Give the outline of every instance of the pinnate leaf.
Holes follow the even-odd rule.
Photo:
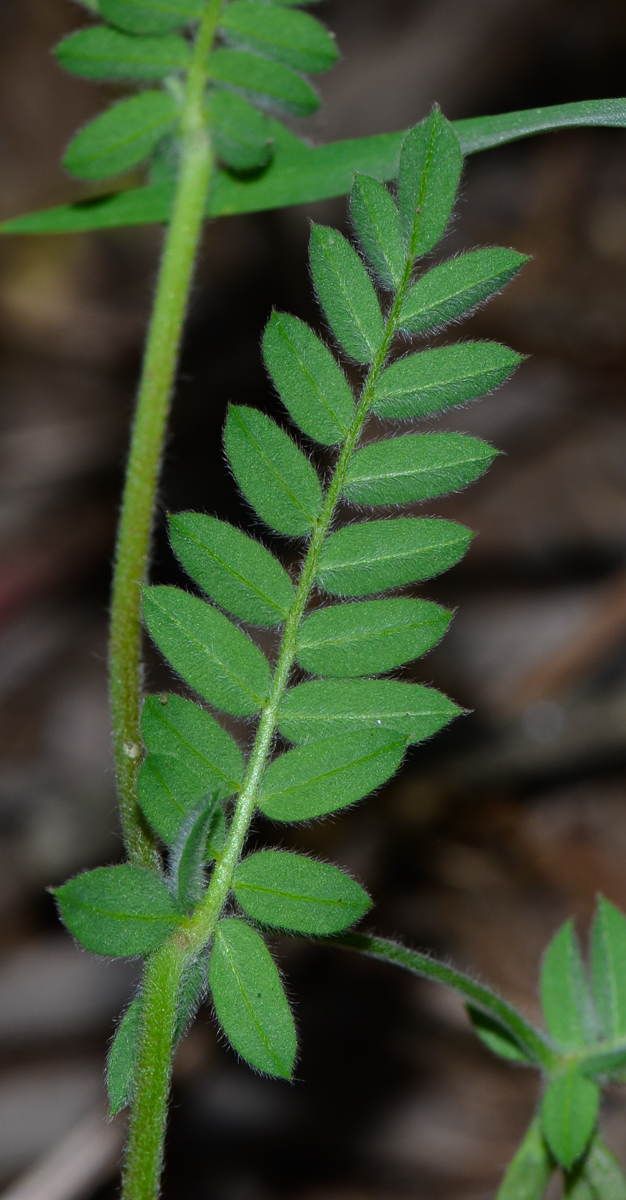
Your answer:
[[[251,855],[240,863],[235,873],[233,888],[237,900],[245,912],[256,921],[279,928],[320,936],[326,936],[339,931],[359,920],[371,906],[371,900],[359,885],[334,866],[314,861],[304,856],[287,852],[268,850]]]
[[[268,1075],[291,1078],[296,1049],[296,1037],[293,1019],[275,964],[261,936],[241,919],[232,917],[221,920],[218,924],[209,966],[209,982],[217,1015],[227,1037],[236,1051],[252,1066]]]
[[[105,26],[98,26],[78,31],[64,38],[56,47],[54,53],[61,66],[71,73],[86,78],[98,80],[158,80],[172,71],[185,69],[190,62],[191,52],[189,44],[181,37],[173,34],[164,36],[133,36]]]
[[[481,440],[460,434],[443,433],[439,434],[413,434],[380,441],[364,447],[353,456],[348,467],[347,480],[343,493],[346,498],[357,503],[372,505],[391,505],[408,503],[442,495],[462,488],[476,479],[487,470],[498,452]]]
[[[419,657],[436,644],[447,630],[452,614],[434,603],[410,598],[395,598],[332,606],[319,609],[305,619],[298,635],[298,663],[312,674],[340,677],[379,674]]]
[[[118,866],[96,869],[75,877],[54,891],[65,925],[85,948],[97,954],[120,957],[143,955],[154,949],[180,921],[180,913],[162,879],[152,871],[128,863]]]
[[[203,514],[189,512],[171,516],[169,524],[171,541],[174,551],[187,572],[214,601],[240,619],[257,625],[272,626],[283,623],[293,602],[295,591],[287,572],[273,555],[259,543],[232,525]]]
[[[591,946],[593,994],[596,1009],[605,1037],[609,1039],[626,1036],[626,919],[620,910],[600,896],[592,932]]]
[[[327,736],[375,727],[396,731],[412,743],[421,742],[441,729],[462,711],[445,696],[431,688],[395,680],[360,679],[336,680],[309,680],[290,689],[286,694],[280,707],[278,725],[281,732],[293,742],[309,742]]]
[[[326,737],[289,751],[274,761],[265,771],[258,803],[262,812],[271,819],[285,822],[311,819],[345,807],[361,799],[390,778],[400,766],[406,747],[406,737],[394,731],[380,728],[370,728],[362,731]]]
[[[425,254],[433,248],[443,235],[453,208],[463,163],[461,148],[457,134],[439,110],[435,109],[431,116],[410,130],[403,142],[400,160],[398,194],[401,226],[406,248],[412,259]]]
[[[513,1037],[507,1028],[497,1020],[494,1016],[471,1004],[467,1004],[466,1008],[476,1034],[486,1047],[495,1054],[511,1061],[520,1062],[534,1065],[534,1060],[529,1057]]]
[[[379,416],[400,419],[426,416],[472,399],[494,389],[510,376],[522,360],[521,356],[506,347],[491,342],[468,342],[424,351],[398,360],[382,372],[375,384],[372,408]]]
[[[556,1044],[564,1050],[580,1049],[596,1040],[595,1018],[584,967],[573,923],[570,919],[558,931],[546,951],[541,972],[541,1001],[548,1032]]]
[[[337,230],[313,223],[311,230],[310,249],[310,261],[315,289],[332,331],[346,353],[360,363],[370,363],[381,346],[384,332],[383,318],[373,285],[361,260],[352,246]]]
[[[209,62],[210,75],[215,80],[240,89],[261,104],[298,116],[310,116],[319,106],[319,98],[309,83],[289,68],[281,64],[242,50],[218,49],[211,54]]]
[[[338,53],[334,40],[318,21],[306,14],[269,6],[261,7],[252,0],[233,0],[224,11],[220,23],[229,40],[242,49],[256,51],[297,70],[312,73],[325,71],[337,61]]]
[[[142,734],[146,745],[151,754],[159,756],[172,756],[182,761],[186,769],[198,777],[204,792],[217,792],[219,797],[225,799],[238,790],[243,778],[244,766],[242,754],[237,744],[212,716],[197,705],[179,696],[164,694],[160,696],[149,696],[145,699],[142,715]]]
[[[165,91],[147,91],[116,103],[79,132],[71,142],[63,159],[64,167],[79,178],[96,181],[125,171],[144,161],[178,118],[178,107],[172,96]]]
[[[272,141],[268,120],[256,108],[236,93],[222,89],[213,89],[207,98],[206,106],[211,123],[211,132],[217,153],[222,162],[236,171],[249,171],[263,166],[271,155]]]
[[[131,1101],[135,1074],[136,1059],[141,1019],[141,997],[137,996],[125,1011],[117,1028],[107,1059],[107,1086],[109,1101],[109,1116],[113,1117]]]
[[[550,1082],[542,1102],[541,1111],[543,1132],[552,1153],[559,1163],[568,1170],[584,1151],[595,1128],[599,1105],[599,1088],[596,1083],[586,1078],[572,1066]]]
[[[236,480],[245,497],[267,524],[283,534],[294,536],[309,534],[321,508],[322,492],[317,474],[307,459],[285,432],[269,418],[257,410],[246,406],[230,406],[224,437],[226,451]]]
[[[354,402],[351,390],[341,369],[328,349],[305,323],[288,314],[274,312],[266,328],[263,341],[263,352],[266,366],[291,417],[309,437],[325,445],[333,445],[343,441],[354,418]]]
[[[215,608],[196,597],[176,588],[159,586],[145,588],[143,592],[144,619],[151,636],[169,663],[194,690],[215,706],[235,715],[255,715],[268,695],[271,678],[269,664],[260,650],[244,633]]]
[[[356,174],[350,197],[351,216],[361,244],[371,264],[382,284],[389,289],[396,289],[401,281],[405,265],[406,253],[403,245],[397,206],[389,191],[380,183],[369,176]]]
[[[98,0],[99,11],[106,21],[124,31],[135,34],[157,34],[166,33],[185,24],[190,20],[199,18],[202,14],[204,4],[203,0]]]
[[[323,544],[318,572],[319,583],[330,593],[341,596],[363,596],[435,576],[459,561],[467,550],[473,535],[468,529],[454,522],[431,518],[398,518],[390,520],[365,522],[348,526],[331,535]]]
[[[409,291],[402,304],[398,320],[398,327],[408,333],[419,333],[442,325],[471,311],[482,302],[502,289],[517,273],[528,260],[528,256],[504,248],[488,248],[473,251],[439,265],[420,278]]]

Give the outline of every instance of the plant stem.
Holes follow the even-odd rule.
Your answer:
[[[157,859],[153,840],[142,818],[136,800],[136,782],[140,759],[141,654],[140,589],[145,577],[153,519],[154,503],[180,342],[213,167],[213,153],[203,100],[208,73],[207,64],[221,8],[221,0],[210,0],[200,23],[188,72],[181,121],[181,151],[180,172],[161,263],[132,432],[117,542],[111,612],[110,647],[110,687],[114,746],[122,826],[129,858],[136,863],[154,867]]]

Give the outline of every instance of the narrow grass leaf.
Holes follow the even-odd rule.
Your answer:
[[[128,863],[114,867],[98,868],[75,877],[54,891],[64,923],[76,939],[87,949],[97,954],[122,957],[144,955],[154,949],[180,921],[180,914],[163,880],[152,871]]]
[[[232,525],[203,514],[188,512],[170,516],[169,526],[171,543],[175,553],[189,575],[215,602],[241,620],[264,626],[275,626],[283,623],[293,602],[295,589],[285,569],[265,547]]]
[[[338,60],[338,52],[334,39],[318,21],[306,14],[279,7],[267,6],[261,7],[253,0],[233,0],[223,12],[219,25],[233,44],[245,50],[255,51],[297,70],[312,73],[326,71]]]
[[[371,906],[371,900],[359,885],[334,866],[314,861],[302,855],[281,851],[267,850],[249,856],[240,863],[235,873],[233,887],[236,899],[246,913],[255,920],[267,925],[317,936],[326,936],[342,930],[359,920]]]
[[[497,1200],[543,1200],[554,1166],[554,1162],[544,1137],[539,1116],[533,1119],[521,1144],[508,1167],[497,1194]]]
[[[261,936],[241,919],[231,917],[221,920],[218,924],[209,966],[209,982],[217,1015],[224,1032],[238,1054],[258,1070],[272,1076],[291,1078],[296,1049],[296,1035],[293,1019],[276,966]]]
[[[266,366],[284,404],[295,423],[310,437],[323,445],[334,445],[343,441],[354,418],[354,399],[344,374],[329,350],[305,323],[288,314],[274,312],[266,328],[263,340],[263,353]]]
[[[79,132],[71,142],[63,158],[64,167],[79,178],[96,181],[118,174],[137,165],[147,157],[178,118],[179,111],[174,98],[164,91],[148,91],[116,103]]]
[[[293,742],[310,742],[320,738],[375,727],[396,731],[412,743],[419,743],[440,730],[463,711],[444,695],[431,688],[395,680],[355,679],[351,680],[312,680],[293,687],[286,694],[280,707],[278,725],[281,732]]]
[[[374,387],[373,411],[382,417],[404,419],[426,416],[475,398],[497,387],[508,378],[522,361],[522,357],[505,346],[488,342],[468,342],[424,351],[398,360],[382,372]]]
[[[363,798],[394,775],[401,763],[406,747],[406,737],[394,731],[380,728],[371,728],[361,731],[327,737],[284,753],[268,767],[263,778],[258,804],[262,812],[273,820],[289,822],[311,819],[348,806]]]
[[[261,167],[267,162],[272,150],[272,138],[267,118],[239,94],[221,88],[213,88],[206,99],[206,109],[211,122],[211,133],[218,156],[224,164],[236,171],[250,171]]]
[[[209,62],[209,74],[215,81],[228,84],[240,90],[261,104],[294,115],[304,117],[312,115],[319,106],[319,98],[309,83],[289,68],[281,64],[242,50],[218,49],[211,54]]]
[[[186,768],[198,777],[205,791],[217,791],[220,798],[225,799],[238,790],[243,779],[244,765],[242,754],[237,744],[212,716],[194,703],[174,694],[150,695],[145,700],[142,713],[142,735],[147,748],[154,755],[173,756],[181,760]]]
[[[328,537],[322,548],[317,580],[327,592],[340,596],[363,596],[435,576],[458,562],[467,551],[473,535],[470,530],[454,522],[432,518],[399,518],[359,523],[346,527]]]
[[[109,1117],[113,1117],[131,1102],[135,1075],[137,1051],[141,1019],[141,997],[137,996],[126,1010],[119,1023],[107,1057],[107,1087],[109,1102]]]
[[[299,629],[297,662],[313,675],[340,677],[380,674],[419,657],[437,644],[448,628],[452,614],[434,603],[411,598],[392,598],[331,606],[319,609],[306,618]]]
[[[591,947],[593,993],[596,1010],[606,1038],[611,1039],[626,1036],[626,919],[621,911],[601,896],[598,900],[597,911],[592,930]]]
[[[257,713],[268,695],[271,678],[269,664],[259,648],[246,635],[218,610],[200,599],[176,588],[159,586],[144,588],[143,593],[143,607],[145,623],[155,642],[168,662],[195,691],[210,703],[234,715],[248,716]]]
[[[158,34],[167,33],[185,24],[189,21],[200,17],[204,8],[204,0],[97,0],[100,13],[106,21],[124,31],[134,34]]]
[[[534,1059],[530,1058],[513,1037],[507,1028],[493,1016],[470,1004],[466,1004],[466,1009],[477,1036],[490,1051],[499,1056],[512,1061],[535,1065]]]
[[[208,790],[203,780],[190,769],[184,761],[171,755],[149,755],[144,759],[139,772],[137,797],[144,816],[150,825],[167,845],[173,844],[186,817]]]
[[[551,1081],[542,1100],[541,1113],[543,1133],[553,1155],[562,1166],[569,1170],[583,1153],[595,1128],[599,1105],[599,1086],[582,1075],[571,1065],[566,1071]]]
[[[398,193],[401,226],[406,249],[412,259],[425,254],[433,248],[442,236],[449,221],[456,196],[463,163],[461,148],[457,134],[437,108],[431,116],[410,130],[403,142],[400,158]]]
[[[437,266],[420,278],[409,291],[402,304],[398,320],[398,327],[408,333],[420,333],[443,325],[472,311],[482,302],[502,289],[517,273],[528,260],[527,256],[502,247],[475,250]]]
[[[313,280],[318,297],[334,335],[347,354],[360,363],[370,363],[380,348],[384,332],[383,320],[378,300],[370,278],[359,256],[343,235],[333,228],[314,224],[311,229],[310,248],[310,261]]]
[[[572,921],[568,920],[555,935],[546,952],[541,970],[541,1002],[548,1032],[556,1044],[563,1050],[581,1049],[596,1040],[596,1022],[581,954]]]
[[[189,44],[181,37],[173,34],[164,36],[132,36],[105,26],[99,26],[80,30],[66,37],[55,47],[54,54],[61,66],[70,73],[84,78],[107,81],[114,80],[133,80],[142,81],[159,79],[174,71],[186,69],[190,62],[191,52]]]
[[[364,447],[353,456],[348,466],[347,479],[343,492],[345,498],[356,503],[371,505],[392,505],[408,503],[439,496],[463,488],[481,476],[488,468],[497,454],[496,450],[481,440],[461,434],[446,433],[434,434],[413,434],[380,441]]]
[[[245,497],[266,524],[283,534],[294,536],[309,534],[321,508],[322,492],[317,474],[305,456],[286,433],[269,418],[257,410],[246,406],[230,406],[224,437],[226,451],[236,480]]]
[[[398,211],[395,201],[385,186],[369,176],[356,173],[350,197],[350,210],[353,223],[362,246],[378,278],[385,287],[392,290],[399,286],[404,270],[406,255],[402,240]]]

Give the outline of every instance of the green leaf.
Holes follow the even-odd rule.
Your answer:
[[[360,241],[381,283],[390,290],[397,289],[402,279],[406,256],[403,245],[397,206],[389,191],[380,183],[369,176],[356,174],[350,197],[351,216]]]
[[[325,71],[337,61],[338,53],[334,40],[318,21],[306,14],[268,6],[262,6],[251,0],[233,0],[222,14],[220,26],[232,43],[245,50],[256,51],[297,70],[312,73]]]
[[[243,91],[258,103],[301,117],[309,116],[319,108],[319,98],[309,83],[289,68],[281,64],[242,50],[218,49],[211,54],[209,62],[210,76],[216,81],[230,85]]]
[[[182,910],[189,911],[201,900],[206,888],[205,867],[209,837],[219,805],[215,797],[206,799],[187,815],[180,826],[175,843],[169,858],[169,872],[172,889]]]
[[[289,436],[268,417],[257,410],[246,406],[230,406],[224,436],[226,451],[236,480],[245,497],[267,524],[281,533],[292,536],[309,535],[322,507],[322,492],[317,474],[305,456],[296,446]]]
[[[445,696],[431,688],[395,680],[351,680],[312,680],[291,688],[286,694],[280,707],[278,725],[284,736],[294,742],[309,742],[320,738],[378,726],[396,731],[414,744],[430,737],[463,711]]]
[[[209,982],[218,1018],[227,1037],[236,1051],[255,1068],[269,1075],[290,1079],[296,1052],[296,1035],[293,1019],[275,964],[260,935],[240,919],[231,917],[218,922],[209,968]]]
[[[267,850],[249,856],[240,863],[235,872],[233,888],[237,900],[245,912],[256,921],[279,928],[319,936],[325,936],[337,932],[358,921],[372,905],[369,897],[359,885],[334,866],[314,861],[301,855],[281,851]]]
[[[250,716],[258,712],[268,695],[271,679],[269,664],[259,648],[246,635],[218,610],[200,599],[176,588],[160,586],[143,588],[144,620],[151,635],[168,662],[194,690],[215,706],[235,715]]]
[[[545,1192],[553,1170],[554,1163],[544,1138],[539,1117],[535,1117],[532,1121],[521,1145],[514,1156],[507,1170],[503,1181],[498,1191],[496,1200],[543,1200]]]
[[[595,1127],[598,1112],[600,1095],[598,1085],[580,1074],[573,1065],[554,1079],[549,1085],[542,1101],[541,1112],[543,1132],[552,1153],[559,1163],[568,1170],[584,1151]]]
[[[522,360],[521,356],[503,345],[487,342],[469,342],[428,350],[402,358],[385,369],[378,378],[374,387],[373,411],[382,417],[404,419],[426,416],[465,402],[494,389],[510,376]]]
[[[298,636],[298,663],[312,674],[340,677],[380,674],[423,655],[439,641],[448,628],[452,614],[439,606],[430,602],[405,597],[339,605],[318,609],[304,620]]]
[[[108,1054],[107,1063],[107,1086],[109,1101],[109,1117],[111,1118],[131,1102],[134,1080],[137,1050],[141,1019],[141,997],[137,996],[125,1011],[118,1026]]]
[[[386,729],[371,728],[362,731],[324,738],[287,752],[270,764],[265,773],[258,802],[261,811],[273,820],[290,822],[311,819],[353,804],[387,781],[400,766],[406,747],[406,737]]]
[[[272,141],[268,121],[257,109],[236,93],[222,89],[212,89],[207,98],[206,105],[211,124],[211,131],[218,157],[228,166],[237,171],[249,171],[263,166],[271,155]]]
[[[443,235],[453,208],[463,163],[462,152],[458,137],[450,123],[444,118],[439,109],[435,109],[431,116],[410,130],[403,142],[400,160],[398,195],[401,226],[406,248],[412,259],[425,254],[434,247]]]
[[[178,118],[178,107],[172,96],[163,91],[148,91],[116,103],[79,132],[71,142],[63,158],[64,167],[78,177],[88,180],[100,180],[127,170],[143,161]]]
[[[343,441],[354,419],[354,399],[344,374],[328,349],[305,323],[293,316],[275,311],[266,328],[263,340],[263,352],[265,363],[280,396],[291,417],[308,436],[325,445],[334,445]]]
[[[201,778],[188,768],[185,762],[171,755],[150,755],[146,757],[141,766],[138,778],[138,800],[143,813],[149,823],[167,845],[173,844],[178,834],[179,829],[188,814],[208,790]]]
[[[181,983],[178,1002],[178,1011],[174,1039],[175,1045],[186,1031],[199,1005],[204,997],[207,986],[207,957],[204,951],[191,965],[186,971]]]
[[[345,498],[356,503],[371,505],[391,505],[408,503],[442,495],[463,488],[483,474],[497,455],[497,451],[483,441],[462,434],[442,433],[413,434],[375,442],[356,452],[348,464],[347,481],[343,491]]]
[[[350,243],[335,229],[313,223],[311,228],[310,249],[310,261],[313,280],[317,295],[333,333],[347,354],[360,363],[370,363],[380,348],[384,333],[383,319],[374,289],[363,263]]]
[[[580,1184],[587,1187],[587,1196],[592,1200],[626,1200],[626,1179],[618,1161],[596,1132],[582,1164],[573,1171],[574,1179],[567,1181],[566,1195],[568,1200],[583,1200],[584,1194]]]
[[[359,523],[348,526],[329,536],[323,544],[317,580],[328,593],[341,596],[357,596],[371,594],[435,576],[458,562],[468,549],[473,534],[464,527],[451,521],[427,518],[399,518]]]
[[[596,1041],[596,1024],[584,967],[574,929],[573,921],[569,920],[561,928],[550,943],[544,958],[541,975],[541,1002],[548,1032],[556,1044],[563,1050],[576,1050]]]
[[[505,1026],[493,1016],[471,1004],[467,1004],[466,1009],[475,1031],[478,1037],[488,1049],[497,1055],[511,1061],[535,1065],[533,1060],[520,1046]]]
[[[439,265],[420,278],[409,291],[401,305],[397,327],[408,333],[419,333],[440,326],[472,311],[482,302],[502,289],[530,258],[515,251],[501,248],[488,248],[473,251]]]
[[[55,48],[54,53],[61,66],[72,74],[95,80],[153,80],[162,78],[173,71],[186,69],[191,59],[191,50],[189,45],[182,37],[175,35],[145,37],[129,35],[105,26],[97,26],[77,31],[64,38]]]
[[[154,949],[180,921],[180,914],[163,880],[152,871],[128,863],[118,866],[96,869],[80,875],[54,890],[64,923],[76,939],[87,949],[97,954],[122,957],[144,955]]]
[[[610,1039],[626,1036],[626,919],[621,911],[601,896],[598,900],[597,912],[592,931],[591,946],[593,994],[597,1013],[606,1037]]]
[[[204,792],[216,791],[223,800],[238,790],[243,780],[244,764],[241,752],[237,744],[212,716],[196,704],[177,695],[163,694],[159,696],[148,696],[144,703],[142,715],[142,732],[145,744],[152,755],[173,756],[181,760],[186,768],[198,777]],[[172,839],[165,837],[167,843]]]
[[[201,16],[204,8],[203,0],[98,0],[100,13],[107,22],[129,33],[138,34],[157,34],[166,33],[185,24],[190,20]]]
[[[214,601],[240,619],[257,625],[274,626],[284,622],[294,599],[295,589],[286,571],[272,554],[259,543],[232,525],[200,513],[181,513],[170,517],[169,525],[172,547],[187,572]]]

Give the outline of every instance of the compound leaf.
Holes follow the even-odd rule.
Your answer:
[[[282,755],[267,768],[263,779],[258,803],[262,812],[271,819],[285,822],[311,819],[353,804],[387,781],[400,766],[406,747],[406,737],[388,729],[371,728],[366,730],[329,737],[301,746]]]
[[[156,586],[143,589],[143,606],[145,623],[151,635],[168,662],[194,690],[215,706],[235,715],[249,716],[258,712],[268,694],[271,677],[269,665],[261,651],[246,635],[218,610],[202,600],[179,589],[165,586]]]
[[[563,1167],[569,1169],[585,1150],[596,1124],[599,1105],[599,1088],[597,1084],[581,1075],[573,1065],[550,1082],[542,1102],[541,1113],[543,1132],[552,1154]]]
[[[180,914],[163,880],[151,870],[129,864],[105,868],[98,868],[75,877],[54,891],[65,925],[85,948],[97,954],[121,957],[143,955],[154,949],[179,922]]]
[[[64,38],[55,48],[54,53],[61,66],[71,73],[85,78],[99,80],[152,80],[159,79],[175,70],[183,70],[188,66],[191,58],[190,45],[181,37],[176,35],[156,36],[132,36],[103,25],[77,31]]]
[[[354,400],[345,376],[330,351],[304,322],[293,316],[275,311],[266,328],[263,340],[263,351],[265,363],[280,396],[291,417],[308,436],[325,445],[333,445],[343,441],[354,418]]]
[[[138,800],[143,813],[149,823],[167,845],[174,844],[181,825],[188,813],[206,793],[207,789],[203,781],[182,760],[171,755],[149,755],[143,760],[138,779]]]
[[[125,171],[138,164],[146,158],[177,119],[179,110],[175,101],[167,92],[148,91],[116,103],[79,132],[71,142],[63,158],[64,167],[79,178],[96,181]]]
[[[233,0],[221,15],[220,26],[225,32],[229,41],[244,50],[256,51],[295,70],[313,73],[326,71],[338,60],[337,46],[330,34],[313,18],[306,14],[269,6],[262,8],[252,0]]]
[[[306,117],[315,112],[319,106],[319,98],[309,83],[289,68],[281,64],[242,50],[218,49],[211,54],[209,62],[210,75],[215,81],[227,84],[243,91],[258,103],[298,116]]]
[[[267,162],[272,150],[272,138],[267,118],[242,97],[231,91],[215,88],[207,96],[206,107],[211,123],[211,131],[218,157],[229,167],[236,171],[248,171],[261,167]]]
[[[606,1038],[611,1039],[626,1036],[626,919],[621,911],[601,896],[599,900],[591,937],[592,984],[596,1010]]]
[[[342,677],[379,674],[423,655],[439,641],[448,628],[452,614],[434,603],[411,598],[393,598],[332,606],[319,609],[306,618],[300,627],[297,660],[304,669],[315,675]]]
[[[322,547],[317,580],[329,593],[341,596],[363,596],[435,576],[458,562],[467,550],[473,535],[470,530],[454,522],[431,518],[399,518],[366,522],[347,526],[327,538]]]
[[[383,370],[374,387],[373,411],[382,417],[404,419],[426,416],[465,402],[494,389],[510,376],[522,360],[521,356],[503,345],[487,342],[468,342],[424,351],[403,358]]]
[[[245,912],[255,920],[274,927],[319,936],[326,936],[339,931],[359,920],[371,906],[371,901],[363,889],[354,881],[334,866],[314,861],[304,856],[287,852],[268,850],[251,855],[240,863],[235,873],[233,888],[237,900]]]
[[[434,268],[419,279],[409,291],[402,304],[398,320],[398,327],[408,333],[420,333],[439,326],[470,312],[486,299],[502,289],[517,273],[528,260],[528,256],[504,248],[488,248],[469,252]]]
[[[471,1004],[467,1004],[466,1009],[477,1036],[490,1051],[499,1056],[512,1061],[535,1065],[534,1060],[528,1056],[513,1037],[507,1028],[497,1020],[494,1016]]]
[[[389,192],[381,183],[367,175],[356,174],[350,197],[351,216],[360,241],[374,270],[383,285],[391,290],[397,288],[402,278],[406,256],[403,245],[397,206]]]
[[[440,730],[463,710],[434,689],[401,681],[368,679],[336,680],[311,680],[291,688],[286,694],[280,707],[278,725],[284,736],[294,742],[310,742],[326,736],[374,727],[397,731],[411,743],[421,742]]]
[[[204,8],[203,0],[97,0],[100,13],[105,20],[124,31],[134,34],[160,34],[167,33],[185,24],[190,20],[199,18]]]
[[[274,626],[283,623],[293,602],[295,590],[286,570],[265,547],[232,525],[203,514],[188,512],[171,516],[169,524],[172,547],[188,574],[217,603],[240,619],[257,625]]]
[[[221,920],[218,924],[209,966],[209,982],[217,1015],[227,1037],[236,1051],[255,1068],[271,1076],[291,1078],[296,1049],[296,1034],[292,1015],[274,962],[261,936],[241,919],[232,917]]]
[[[225,447],[235,478],[245,497],[265,522],[280,533],[293,536],[310,534],[313,525],[319,514],[322,503],[322,492],[317,474],[305,456],[286,433],[264,414],[253,408],[245,406],[230,406],[224,437]]]
[[[431,116],[410,130],[403,142],[400,158],[398,193],[401,226],[406,248],[412,259],[425,254],[434,247],[444,233],[453,208],[463,163],[462,151],[458,137],[453,128],[437,108]]]
[[[197,776],[205,792],[216,791],[223,800],[238,790],[243,778],[244,766],[242,754],[237,744],[212,716],[194,703],[174,694],[156,696],[147,696],[142,713],[142,733],[147,749],[155,756],[172,756],[182,761],[185,768]]]
[[[141,1020],[141,997],[137,996],[126,1010],[119,1023],[107,1057],[107,1086],[109,1101],[109,1115],[111,1119],[131,1101],[135,1074],[136,1059]]]
[[[584,967],[572,920],[568,920],[555,935],[546,952],[541,970],[541,1002],[548,1032],[556,1044],[564,1050],[580,1049],[596,1040],[595,1019]]]
[[[412,434],[376,442],[364,447],[353,456],[348,466],[347,479],[342,495],[353,502],[370,505],[391,505],[408,503],[442,495],[463,488],[484,473],[497,455],[497,451],[481,440],[460,434],[446,433]]]
[[[373,285],[359,256],[347,240],[335,229],[313,223],[311,230],[310,247],[310,261],[313,280],[319,300],[334,334],[346,353],[360,363],[370,363],[380,348],[384,332],[383,318]]]

